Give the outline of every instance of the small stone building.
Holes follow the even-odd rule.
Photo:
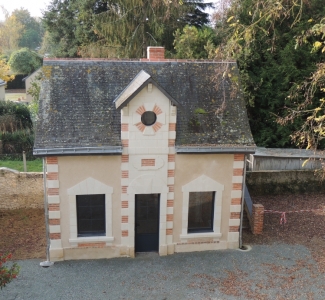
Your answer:
[[[184,252],[238,248],[241,209],[243,190],[245,154],[254,153],[255,147],[248,122],[244,102],[240,92],[236,62],[165,60],[163,47],[148,47],[148,58],[139,60],[65,59],[45,59],[39,109],[39,122],[37,126],[34,155],[45,157],[47,173],[46,195],[48,199],[50,247],[51,260],[102,258],[126,256],[134,257],[137,252],[155,251],[162,255]]]
[[[0,80],[0,101],[4,101],[5,99],[5,92],[6,82],[1,79]]]

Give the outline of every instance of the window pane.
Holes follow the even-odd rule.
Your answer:
[[[188,225],[188,232],[212,231],[213,231],[213,224],[214,202],[214,198],[215,192],[191,192],[189,198],[189,202]]]
[[[92,236],[105,235],[106,224],[105,215],[105,195],[79,195],[76,197],[77,211],[77,222],[78,236]]]

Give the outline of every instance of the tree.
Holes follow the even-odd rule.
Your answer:
[[[39,68],[42,64],[42,59],[37,53],[32,51],[27,48],[23,48],[14,52],[13,52],[8,63],[12,70],[17,74],[30,74],[32,73]]]
[[[217,23],[217,30],[220,39],[225,41],[219,48],[218,55],[225,53],[237,59],[240,69],[244,95],[248,106],[248,112],[255,141],[259,146],[276,147],[285,147],[292,146],[291,135],[300,128],[303,122],[302,116],[298,116],[284,127],[277,124],[277,120],[284,118],[287,114],[289,108],[295,106],[290,97],[293,91],[312,73],[317,69],[316,64],[322,60],[320,53],[311,53],[312,46],[307,44],[296,47],[296,37],[309,30],[311,26],[311,20],[320,20],[320,16],[324,15],[324,8],[322,1],[316,0],[301,2],[302,6],[291,0],[276,1],[272,0],[263,1],[257,0],[246,0],[242,1],[233,1],[227,10],[227,18],[223,18],[221,22]],[[300,92],[295,99],[296,103],[301,103],[304,99],[304,95]]]
[[[18,42],[19,47],[26,47],[33,50],[41,44],[43,31],[42,33],[41,23],[31,16],[28,10],[26,9],[20,8],[22,9],[16,9],[12,12],[12,16],[14,16],[18,22],[24,26],[24,30],[23,30],[19,39]]]
[[[14,79],[14,75],[10,75],[10,68],[6,62],[5,60],[0,60],[0,79],[1,79],[7,82],[10,81]]]
[[[208,27],[205,27],[198,29],[196,27],[186,25],[183,30],[177,29],[175,33],[174,47],[176,51],[176,58],[199,59],[206,59],[213,55],[214,53],[216,36],[214,30]]]
[[[18,21],[16,17],[12,15],[10,16],[8,12],[2,7],[1,7],[3,11],[5,14],[5,20],[4,22],[0,22],[0,53],[4,53],[7,51],[12,51],[18,49],[19,40],[21,36],[21,33],[24,29],[24,25],[23,25],[19,22]]]

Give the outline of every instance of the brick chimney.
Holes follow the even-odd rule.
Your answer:
[[[149,46],[151,47],[147,47],[147,58],[149,61],[152,60],[164,60],[165,58],[165,48],[163,47],[155,47]]]

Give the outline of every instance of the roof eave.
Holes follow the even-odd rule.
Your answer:
[[[83,147],[61,148],[47,148],[43,149],[35,148],[33,150],[33,155],[36,156],[42,157],[46,156],[50,156],[57,155],[55,156],[74,155],[91,155],[98,154],[96,155],[107,154],[114,154],[118,155],[122,154],[122,147],[120,146],[112,146],[108,147]]]
[[[202,153],[200,154],[209,153],[232,154],[238,153],[249,154],[254,154],[257,147],[253,146],[248,146],[228,147],[218,147],[210,146],[212,147],[206,146],[207,147],[201,146],[176,146],[175,149],[176,149],[176,153],[181,154]]]

